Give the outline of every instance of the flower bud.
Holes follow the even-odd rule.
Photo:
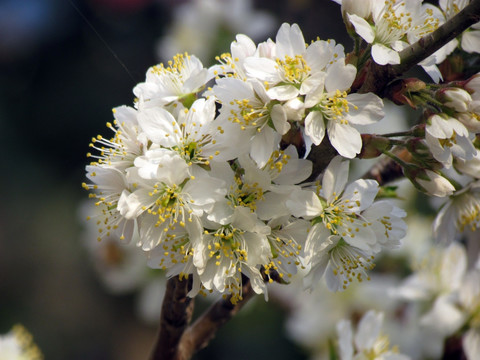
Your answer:
[[[388,96],[394,103],[398,105],[402,105],[406,104],[415,109],[417,108],[417,102],[412,98],[411,93],[418,92],[426,88],[425,82],[415,78],[409,78],[398,81],[392,86],[390,88]]]
[[[367,21],[372,18],[372,14],[373,0],[361,0],[363,1],[355,0],[341,0],[341,10],[343,19],[346,26],[347,31],[350,35],[355,37],[358,36],[352,23],[349,18],[349,15],[354,15],[364,19]]]
[[[356,15],[365,19],[367,19],[371,16],[372,12],[372,7],[373,5],[371,0],[361,0],[363,1],[355,0],[342,0],[341,6],[341,10],[343,18],[346,19],[346,13]]]
[[[423,190],[430,195],[440,197],[444,197],[452,195],[455,190],[454,186],[450,183],[447,179],[433,171],[426,169],[423,173],[419,173],[414,180],[416,184],[420,186]]]
[[[362,140],[362,147],[361,151],[357,157],[362,159],[366,159],[375,158],[379,156],[386,150],[390,150],[392,146],[389,139],[385,137],[378,136],[373,134],[361,134]]]
[[[470,94],[466,91],[460,88],[444,88],[436,92],[436,98],[447,106],[453,109],[458,112],[467,112],[469,105],[472,101]]]

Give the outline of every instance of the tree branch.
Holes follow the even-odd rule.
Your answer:
[[[162,306],[160,321],[160,327],[154,349],[150,359],[153,360],[178,360],[178,345],[182,336],[190,321],[193,313],[194,303],[193,299],[187,296],[192,286],[192,275],[186,279],[180,280],[178,276],[174,276],[168,280],[165,294]]]
[[[373,92],[382,97],[386,86],[393,80],[404,73],[452,40],[473,24],[480,21],[480,0],[472,0],[465,8],[433,32],[423,37],[413,44],[403,50],[399,53],[401,61],[399,65],[388,65],[382,66],[377,64],[372,61],[369,66],[365,80],[359,91],[360,93]]]
[[[234,316],[255,294],[247,277],[243,277],[242,299],[235,304],[232,304],[230,296],[215,303],[185,331],[180,341],[177,360],[186,360],[191,358],[195,352],[207,346],[209,342],[213,339],[218,329]]]
[[[403,177],[403,168],[390,158],[384,157],[379,159],[362,177],[364,179],[372,179],[377,181],[380,186],[385,185],[385,184],[396,180]],[[406,149],[402,148],[398,148],[393,150],[396,156],[406,161],[410,160],[410,155]]]

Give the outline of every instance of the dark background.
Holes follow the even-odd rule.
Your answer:
[[[0,0],[0,286],[0,334],[6,334],[15,323],[21,323],[29,330],[47,359],[144,359],[149,352],[156,332],[155,327],[144,325],[134,316],[132,296],[110,296],[98,282],[80,237],[84,224],[79,214],[79,204],[88,197],[82,186],[90,137],[106,133],[105,123],[111,120],[111,109],[122,104],[132,105],[134,84],[143,81],[147,68],[159,61],[155,55],[155,42],[165,33],[170,22],[173,7],[186,1],[120,0]],[[306,354],[286,339],[282,329],[282,311],[273,301],[266,303],[259,297],[239,316],[226,325],[208,348],[197,355],[197,359],[239,359],[264,357],[280,359],[305,358]],[[279,22],[299,23],[306,40],[333,38],[350,50],[351,42],[345,32],[338,5],[328,0],[259,0],[254,2],[256,8],[270,11]],[[270,36],[275,38],[276,28]]]

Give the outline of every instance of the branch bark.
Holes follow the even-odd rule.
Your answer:
[[[191,358],[195,352],[206,347],[214,337],[219,328],[232,318],[255,294],[247,278],[244,277],[244,281],[242,289],[242,294],[243,298],[234,305],[230,300],[230,296],[215,303],[185,331],[180,341],[178,352],[178,360],[186,360]]]
[[[150,359],[153,360],[178,360],[178,345],[182,336],[190,321],[193,313],[194,303],[193,299],[187,296],[192,286],[192,275],[186,279],[180,280],[178,276],[168,279],[161,312],[160,327],[154,349]]]

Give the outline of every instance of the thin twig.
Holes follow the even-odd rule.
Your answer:
[[[194,301],[186,295],[190,290],[192,286],[192,275],[186,279],[180,280],[178,276],[170,278],[167,282],[167,285],[161,312],[160,328],[152,355],[150,360],[177,360],[178,356],[177,351],[180,340],[191,319],[193,313]]]

